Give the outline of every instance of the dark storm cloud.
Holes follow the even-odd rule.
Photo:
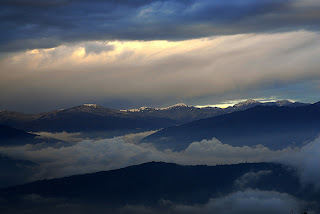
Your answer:
[[[117,39],[129,40],[133,39],[142,40],[164,39],[177,40],[202,37],[211,35],[232,34],[252,32],[262,32],[271,30],[292,29],[316,29],[320,24],[319,2],[312,0],[308,0],[303,2],[294,0],[282,0],[278,1],[272,0],[232,0],[228,1],[210,0],[199,1],[195,0],[167,1],[137,0],[133,1],[125,0],[117,1],[113,0],[105,1],[97,0],[93,1],[85,0],[74,1],[68,0],[42,1],[34,0],[5,0],[0,2],[0,29],[5,29],[0,36],[0,51],[11,51],[27,49],[54,47],[66,42],[93,40],[110,40]]]

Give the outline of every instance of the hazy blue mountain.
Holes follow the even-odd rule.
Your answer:
[[[40,206],[42,201],[44,203],[50,202],[50,208],[56,207],[51,203],[55,199],[59,204],[63,199],[64,203],[96,204],[101,204],[114,207],[129,204],[155,205],[161,200],[168,200],[175,203],[188,204],[204,203],[208,202],[209,198],[219,197],[237,191],[248,188],[257,189],[265,191],[276,191],[291,194],[297,197],[302,197],[306,200],[317,196],[307,190],[301,191],[299,180],[295,171],[279,164],[267,163],[255,163],[228,165],[212,166],[182,166],[175,164],[150,162],[145,164],[114,170],[89,174],[79,175],[56,179],[38,181],[0,190],[0,198],[6,198],[6,203],[1,205],[3,210],[23,210],[35,206]],[[247,172],[256,177],[250,182],[241,183],[241,179]],[[28,196],[32,196],[36,197],[37,201],[33,203],[30,199],[27,204],[24,200]],[[258,177],[256,173],[261,174]]]
[[[178,126],[174,126],[163,129],[143,139],[143,142],[151,142],[160,148],[172,148],[176,150],[182,150],[188,147],[189,144],[195,141],[200,141],[204,139],[211,139],[215,137],[224,143],[234,146],[250,146],[262,144],[272,149],[281,149],[291,145],[295,145],[300,146],[318,136],[320,132],[320,104],[311,104],[297,107],[277,106],[258,106],[242,111],[238,111],[210,118],[195,121]]]

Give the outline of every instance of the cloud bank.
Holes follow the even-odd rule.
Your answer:
[[[61,132],[59,133],[41,132],[36,132],[33,134],[39,135],[38,137],[39,139],[46,138],[53,138],[58,140],[63,141],[70,143],[76,143],[84,140],[85,139],[80,132],[76,133]]]
[[[302,182],[305,184],[313,184],[316,189],[320,189],[320,182],[319,184],[320,176],[319,164],[320,162],[320,137],[312,142],[301,148],[301,151],[296,153],[291,153],[284,156],[280,158],[280,162],[294,167],[297,168]]]
[[[318,101],[320,75],[319,71],[320,39],[319,33],[307,31],[270,34],[245,34],[229,36],[212,37],[182,41],[144,41],[83,42],[71,44],[51,49],[39,49],[13,54],[0,59],[0,95],[3,104],[2,108],[14,110],[32,112],[52,110],[74,106],[83,103],[96,103],[113,108],[126,108],[148,105],[155,107],[167,106],[179,102],[185,102],[189,104],[201,104],[200,100],[206,104],[234,98],[276,96],[297,99],[306,99],[314,97],[314,99],[301,101],[312,102]]]
[[[221,143],[218,139],[207,140],[191,143],[186,150],[179,152],[174,152],[170,150],[161,151],[156,149],[152,144],[140,144],[139,140],[151,133],[146,131],[146,133],[132,134],[108,139],[96,140],[84,140],[70,147],[33,149],[33,146],[0,148],[0,152],[14,158],[30,160],[40,164],[39,174],[35,174],[34,179],[62,177],[70,175],[87,173],[106,170],[116,169],[132,165],[141,164],[146,162],[157,161],[170,162],[185,165],[195,165],[202,164],[206,165],[227,164],[247,162],[260,162],[269,161],[289,153],[298,151],[298,149],[289,148],[277,151],[273,151],[263,146],[251,147],[246,146],[242,147],[234,147]]]

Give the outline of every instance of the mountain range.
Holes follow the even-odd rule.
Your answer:
[[[196,120],[208,118],[237,111],[245,110],[259,105],[266,106],[282,106],[295,107],[307,105],[307,104],[299,102],[292,102],[288,100],[281,100],[273,102],[264,102],[264,103],[250,99],[249,99],[243,102],[240,102],[232,106],[226,108],[210,107],[201,107],[191,106],[183,103],[179,103],[169,107],[163,108],[158,108],[142,107],[138,109],[121,110],[121,111],[130,113],[133,115],[144,117],[148,116],[153,117],[169,118],[177,121],[177,125],[179,125]]]
[[[26,114],[17,112],[5,111],[0,111],[0,124],[27,131],[38,132],[42,131],[53,132],[60,132],[64,131],[71,132],[81,132],[119,130],[146,130],[163,128],[176,125],[180,125],[192,121],[216,116],[246,109],[259,105],[272,106],[295,106],[308,105],[301,103],[293,103],[286,100],[266,103],[262,103],[252,100],[239,103],[231,107],[225,108],[210,107],[200,108],[183,104],[178,104],[165,108],[154,108],[142,107],[138,109],[120,110],[111,109],[94,104],[85,104],[70,108],[35,114]]]

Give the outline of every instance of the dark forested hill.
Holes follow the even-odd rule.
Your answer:
[[[205,166],[184,166],[167,163],[152,162],[115,170],[73,176],[55,179],[38,181],[4,189],[0,189],[0,209],[5,213],[31,213],[35,214],[46,213],[122,213],[172,213],[170,207],[174,204],[184,206],[197,206],[208,203],[209,199],[226,197],[231,194],[248,190],[268,194],[284,194],[280,197],[294,197],[298,199],[315,203],[319,202],[320,194],[311,186],[305,186],[301,184],[296,171],[280,164],[270,163],[247,163],[231,165]],[[145,210],[147,206],[153,208],[152,212]],[[197,213],[184,211],[178,213]],[[274,199],[268,198],[269,202]]]
[[[145,164],[110,171],[93,173],[49,180],[38,181],[19,186],[9,188],[0,190],[0,196],[9,198],[23,195],[36,194],[43,197],[64,198],[79,200],[98,202],[98,201],[110,204],[130,204],[143,203],[150,204],[158,202],[161,199],[184,203],[203,203],[207,202],[209,198],[226,194],[245,187],[258,188],[262,190],[271,190],[275,189],[279,191],[295,194],[299,194],[294,187],[300,184],[294,172],[279,164],[265,163],[239,164],[234,165],[208,166],[183,166],[175,164],[150,162]],[[257,173],[262,171],[266,172],[263,178],[238,186],[237,180],[247,173]]]

